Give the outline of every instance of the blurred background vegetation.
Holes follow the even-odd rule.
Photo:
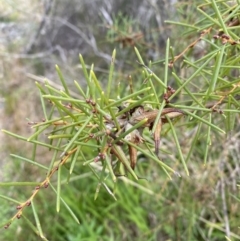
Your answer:
[[[179,53],[193,40],[197,38],[196,34],[183,35],[185,28],[163,22],[167,19],[192,24],[200,20],[199,13],[195,10],[199,1],[135,0],[100,0],[64,1],[44,0],[40,1],[20,0],[7,0],[0,3],[0,112],[0,127],[22,135],[28,136],[31,132],[26,120],[36,121],[42,118],[39,101],[39,93],[35,87],[35,80],[41,82],[46,78],[52,81],[53,85],[58,86],[59,82],[55,69],[55,64],[59,65],[71,89],[73,80],[84,81],[78,58],[80,52],[87,63],[94,63],[96,72],[103,82],[108,73],[112,50],[117,48],[117,57],[116,66],[118,82],[128,86],[128,76],[131,74],[133,80],[137,80],[136,71],[139,67],[132,46],[137,46],[144,58],[155,62],[164,58],[166,40],[170,37],[175,53]],[[77,215],[82,224],[78,225],[64,208],[56,214],[55,195],[47,190],[40,193],[36,201],[44,233],[49,240],[67,241],[88,240],[187,240],[191,241],[206,240],[226,240],[226,224],[231,229],[231,240],[240,240],[239,207],[237,188],[240,172],[239,166],[240,152],[239,129],[226,141],[224,149],[232,151],[227,153],[216,145],[211,147],[211,157],[204,167],[201,155],[203,146],[199,143],[199,155],[188,164],[192,176],[168,180],[165,175],[160,175],[155,165],[142,164],[137,168],[144,168],[149,181],[143,180],[147,190],[141,190],[124,182],[117,189],[118,202],[111,199],[103,190],[95,202],[94,195],[97,183],[91,176],[84,176],[63,186],[62,194],[64,199]],[[0,157],[0,181],[41,181],[45,174],[34,167],[17,161],[8,154],[13,153],[30,157],[31,146],[8,137],[0,133]],[[23,241],[40,240],[24,220],[20,219],[12,224],[9,229],[0,231],[1,240],[14,240]],[[33,187],[1,188],[1,193],[19,200],[26,200]],[[2,219],[7,219],[16,212],[16,205],[4,200],[0,202],[0,212]],[[49,162],[49,153],[44,149],[39,149],[39,163]],[[192,52],[192,58],[204,55],[204,46],[199,45]],[[152,67],[160,76],[164,66],[156,64]],[[164,139],[165,144],[171,149],[174,147],[170,140]],[[180,64],[176,66],[184,77],[186,69],[182,69]],[[25,209],[25,215],[32,216],[31,211]],[[227,209],[227,220],[222,210]]]

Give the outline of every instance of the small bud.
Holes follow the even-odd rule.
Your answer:
[[[168,67],[171,68],[173,67],[173,61],[171,61],[170,63],[169,61]]]
[[[229,40],[230,38],[228,35],[224,34],[223,33],[222,38]]]
[[[105,154],[101,153],[99,153],[99,156],[101,159],[105,159]]]
[[[91,105],[94,106],[96,106],[96,102],[92,101],[91,100]]]
[[[5,225],[4,228],[6,229],[12,224],[10,223],[9,223]]]
[[[20,205],[19,205],[15,208],[18,210],[19,210],[23,207]]]
[[[98,162],[100,159],[100,157],[98,155],[94,160],[94,162]]]
[[[232,45],[234,45],[239,44],[235,41],[232,41],[231,44]]]

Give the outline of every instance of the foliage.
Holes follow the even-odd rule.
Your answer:
[[[238,32],[240,3],[230,6],[224,2],[213,2],[199,5],[197,10],[203,15],[194,25],[187,23],[181,24],[186,28],[185,37],[190,36],[186,47],[179,55],[167,40],[165,58],[153,63],[144,61],[137,48],[134,49],[140,68],[135,68],[135,74],[117,83],[113,81],[119,78],[119,74],[115,68],[116,51],[113,52],[108,74],[102,82],[92,66],[89,70],[80,54],[80,61],[87,86],[81,86],[78,81],[74,81],[75,91],[73,96],[58,66],[56,67],[62,86],[62,90],[46,81],[43,85],[36,83],[40,91],[40,96],[44,117],[41,121],[30,121],[29,124],[34,131],[30,137],[25,137],[3,130],[9,135],[33,144],[33,152],[30,158],[14,155],[17,159],[31,164],[47,174],[41,181],[0,183],[4,187],[35,186],[34,190],[23,202],[19,202],[19,197],[10,198],[6,195],[0,195],[4,199],[18,204],[17,210],[11,219],[3,223],[6,229],[16,219],[22,217],[33,231],[44,240],[80,240],[138,240],[143,237],[147,240],[225,240],[224,236],[233,239],[239,239],[235,212],[237,203],[227,190],[226,183],[230,178],[235,179],[238,171],[235,150],[239,154],[235,145],[238,137],[236,132],[239,121],[239,51]],[[53,225],[45,232],[45,216],[54,216],[51,199],[56,198],[56,209],[59,213]],[[52,152],[52,161],[39,163],[38,149],[43,147]],[[208,180],[221,187],[215,191],[216,199],[213,199],[213,191],[208,188]],[[204,183],[196,188],[192,179]],[[160,65],[164,70],[160,75],[155,68]],[[207,171],[203,165],[212,170],[205,176],[200,174]],[[50,211],[46,213],[43,208],[47,205]],[[51,228],[59,231],[51,235]],[[212,209],[211,204],[219,208]],[[205,200],[210,201],[205,207]],[[76,92],[79,97],[75,98]]]

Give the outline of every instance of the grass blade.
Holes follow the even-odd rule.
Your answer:
[[[79,224],[80,224],[80,223],[77,217],[68,205],[63,199],[61,196],[60,199],[63,204],[66,208],[75,221]],[[56,190],[51,183],[49,183],[54,192],[57,194],[57,191]]]
[[[108,81],[107,88],[106,99],[108,100],[110,98],[110,94],[112,90],[112,84],[114,69],[114,64],[116,56],[116,50],[114,49],[112,54],[112,58],[110,66]]]
[[[64,87],[64,89],[67,95],[70,95],[69,92],[68,88],[63,76],[59,67],[57,66],[59,65],[54,66],[56,67],[56,71],[57,71],[59,77],[63,87]]]
[[[60,199],[61,195],[60,197],[61,193],[61,172],[62,166],[60,165],[58,169],[57,185],[57,194],[56,207],[56,211],[59,212],[60,210]]]
[[[170,127],[172,131],[173,135],[176,145],[180,158],[185,170],[187,175],[189,176],[189,172],[185,161],[183,156],[179,142],[177,136],[175,129],[170,119],[170,117],[169,119],[167,115],[166,117],[168,120],[169,125],[170,123]]]
[[[35,208],[34,202],[35,201],[31,200],[31,205],[32,209],[36,224],[37,229],[39,233],[39,235],[41,238],[45,238],[43,234],[42,228],[40,222],[37,212]]]

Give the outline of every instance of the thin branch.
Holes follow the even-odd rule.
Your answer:
[[[47,18],[51,11],[52,7],[53,0],[47,0],[46,3],[44,13],[40,22],[40,24],[37,30],[29,42],[29,43],[26,48],[24,52],[26,54],[32,53],[31,52],[32,50],[37,41],[42,30],[45,26],[47,21]]]
[[[93,50],[95,55],[99,56],[108,61],[111,61],[112,57],[109,55],[99,51],[95,38],[91,33],[91,36],[89,37],[78,27],[77,27],[66,20],[63,19],[58,17],[55,17],[55,19],[72,30],[80,36]]]

